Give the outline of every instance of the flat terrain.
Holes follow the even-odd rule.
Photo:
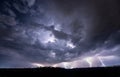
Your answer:
[[[29,76],[36,77],[47,77],[45,76],[54,77],[52,76],[59,77],[57,76],[62,77],[85,77],[83,76],[88,77],[92,77],[90,76],[94,77],[92,76],[99,77],[97,76],[102,77],[120,77],[120,66],[115,66],[117,67],[108,67],[92,68],[84,68],[74,69],[70,69],[54,68],[49,67],[41,68],[32,68],[16,69],[0,69],[0,77],[11,77],[9,76],[14,77],[19,77],[17,76],[24,77],[31,77]]]

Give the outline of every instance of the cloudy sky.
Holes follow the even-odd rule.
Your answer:
[[[120,10],[120,1],[118,0],[0,0],[0,68],[22,68],[27,67],[25,68],[40,67],[50,66],[55,67],[72,68],[95,67],[105,67],[109,66],[120,65]]]

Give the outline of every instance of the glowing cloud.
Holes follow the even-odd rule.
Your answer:
[[[72,49],[76,47],[71,41],[68,41],[66,44],[67,47],[72,48]]]

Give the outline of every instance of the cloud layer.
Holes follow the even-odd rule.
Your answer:
[[[119,42],[120,36],[120,24],[119,20],[120,16],[119,5],[119,1],[117,0],[105,0],[107,1],[101,0],[96,1],[94,0],[91,1],[87,0],[18,0],[1,0],[0,3],[0,67],[3,68],[8,68],[27,67],[48,66],[69,68],[89,67],[100,66],[119,65],[119,55],[120,46],[119,48],[120,40]]]

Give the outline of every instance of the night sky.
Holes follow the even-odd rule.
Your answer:
[[[120,1],[118,0],[0,0],[0,68],[24,68],[43,67],[50,66],[54,67],[73,68],[96,67],[104,67],[111,66],[120,65]]]

